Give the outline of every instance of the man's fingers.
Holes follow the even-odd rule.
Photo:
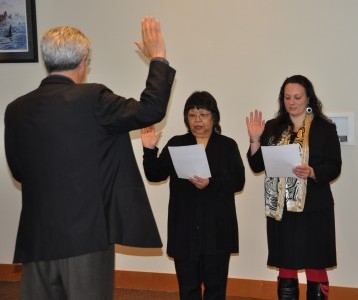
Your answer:
[[[137,46],[139,50],[143,52],[144,46],[142,42],[140,41],[138,41],[134,43],[137,45]]]

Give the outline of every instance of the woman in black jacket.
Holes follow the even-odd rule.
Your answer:
[[[142,131],[142,140],[144,148],[144,168],[147,179],[153,182],[165,181],[170,176],[170,193],[168,223],[168,237],[167,254],[174,258],[180,293],[180,299],[190,300],[203,299],[225,299],[230,253],[238,253],[238,228],[235,204],[235,193],[243,189],[245,181],[244,167],[236,142],[231,138],[221,135],[220,116],[216,101],[209,92],[195,92],[187,100],[184,109],[184,121],[188,129],[188,133],[171,138],[158,157],[156,145],[160,135],[154,131],[154,126]],[[197,176],[187,179],[179,178],[174,168],[168,147],[173,146],[185,146],[203,143],[211,172],[211,178],[202,178]],[[202,298],[201,284],[204,284],[204,298]]]
[[[335,125],[322,113],[322,104],[316,95],[312,84],[305,76],[296,75],[286,79],[281,88],[279,96],[279,109],[275,118],[265,124],[261,111],[255,110],[246,119],[250,141],[250,147],[247,154],[250,167],[256,173],[264,171],[265,167],[261,150],[261,146],[277,146],[295,143],[299,144],[301,155],[301,164],[293,169],[294,177],[271,177],[265,176],[265,208],[267,219],[268,255],[268,266],[279,268],[278,285],[279,299],[298,299],[298,281],[297,270],[305,269],[307,280],[307,299],[328,299],[328,279],[326,268],[336,267],[335,223],[334,218],[334,202],[329,183],[340,175],[342,161],[341,158],[340,145]]]

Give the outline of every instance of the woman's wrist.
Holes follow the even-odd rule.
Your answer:
[[[313,179],[314,181],[316,179],[315,175],[314,170],[311,166],[310,169],[310,171],[308,177]]]
[[[254,138],[250,137],[249,142],[250,140],[250,144],[259,143],[260,142],[260,138]]]

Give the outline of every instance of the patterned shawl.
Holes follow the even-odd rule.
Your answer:
[[[304,208],[307,184],[307,179],[288,177],[268,177],[266,176],[264,181],[265,191],[265,210],[266,216],[274,218],[279,221],[282,219],[283,210],[285,202],[288,211],[297,212],[302,212]],[[308,145],[309,141],[309,132],[311,123],[313,119],[313,114],[307,114],[302,127],[298,130],[297,135],[293,143],[298,143],[300,147],[301,159],[301,164],[307,164],[309,157],[309,149]],[[291,133],[291,125],[282,134],[280,139],[276,145],[285,145],[290,143]],[[274,145],[271,138],[268,145]]]

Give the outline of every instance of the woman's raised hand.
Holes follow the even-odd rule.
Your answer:
[[[152,126],[147,127],[142,129],[141,131],[141,135],[142,143],[143,147],[153,149],[155,148],[158,142],[161,135],[161,131],[159,132],[155,132],[155,128],[153,124]]]
[[[248,132],[250,139],[250,141],[260,141],[260,138],[264,130],[265,126],[265,120],[262,119],[262,112],[256,109],[255,110],[254,112],[250,112],[250,116],[246,117],[246,121]]]

